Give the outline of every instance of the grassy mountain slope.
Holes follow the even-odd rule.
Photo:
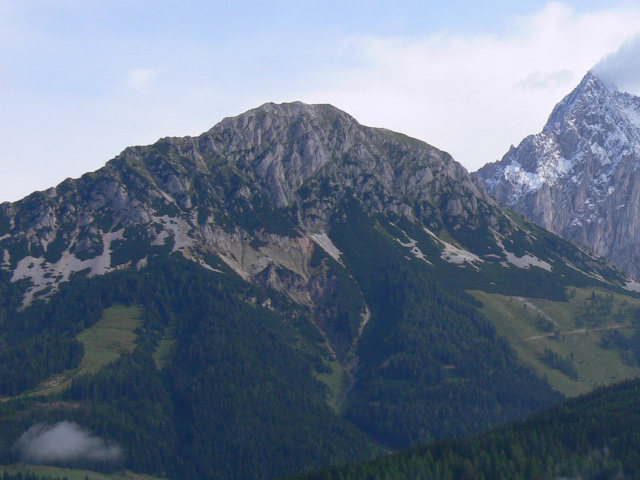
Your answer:
[[[78,368],[55,375],[42,381],[37,388],[29,392],[28,395],[45,396],[65,391],[70,387],[72,378],[95,373],[127,352],[131,352],[135,349],[137,336],[136,329],[142,326],[140,306],[131,306],[115,305],[104,310],[101,319],[92,326],[79,333],[76,338],[83,346],[84,353]]]
[[[598,288],[570,288],[567,294],[568,300],[560,302],[537,298],[516,297],[473,291],[474,297],[483,303],[482,311],[494,324],[498,332],[508,340],[523,361],[532,366],[557,390],[569,396],[585,393],[598,386],[612,383],[640,375],[636,353],[637,349],[639,300],[634,298]]]
[[[12,465],[0,466],[0,472],[6,472],[12,476],[22,475],[24,480],[28,474],[37,475],[36,479],[47,478],[51,479],[84,480],[88,479],[91,480],[160,480],[161,477],[154,477],[146,475],[137,474],[133,472],[127,471],[115,473],[102,473],[89,470],[74,469],[39,465],[20,464]]]

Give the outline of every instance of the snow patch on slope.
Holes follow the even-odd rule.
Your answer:
[[[441,255],[441,258],[447,262],[457,264],[462,266],[466,263],[477,269],[479,268],[473,262],[485,262],[480,257],[469,251],[457,246],[442,240],[427,228],[424,228],[424,231],[433,237],[443,248]]]
[[[154,244],[161,244],[158,239],[162,236],[161,240],[164,244],[164,240],[170,231],[173,235],[175,243],[172,252],[193,246],[195,244],[195,240],[189,234],[192,230],[192,226],[182,218],[165,215],[161,217],[154,217],[154,220],[161,223],[164,229],[155,240]]]
[[[467,262],[475,268],[478,267],[472,263],[475,262],[484,262],[481,258],[471,252],[446,242],[443,242],[445,248],[441,255],[442,258],[448,262],[461,265]]]
[[[635,292],[640,292],[640,283],[637,281],[633,279],[629,279],[623,287],[624,289]]]
[[[116,269],[111,267],[111,244],[114,240],[123,239],[124,229],[103,234],[103,254],[90,259],[81,260],[67,250],[58,261],[52,264],[41,257],[37,258],[30,256],[25,257],[19,261],[13,273],[11,281],[16,282],[27,278],[31,281],[31,285],[24,294],[23,306],[29,305],[37,294],[49,289],[43,296],[46,297],[57,291],[60,283],[68,281],[71,274],[89,269],[88,276],[100,275]]]
[[[426,257],[422,251],[417,247],[417,241],[411,238],[402,230],[402,232],[407,238],[410,242],[404,243],[399,239],[396,238],[397,241],[402,247],[410,249],[410,252],[417,258],[424,261],[429,265],[433,265]]]
[[[494,235],[496,238],[496,242],[506,257],[506,262],[501,262],[505,267],[509,263],[519,268],[529,269],[531,267],[538,267],[551,272],[553,267],[547,262],[527,252],[521,257],[516,256],[514,253],[507,251],[498,233],[494,231]]]
[[[328,254],[337,261],[341,261],[340,260],[342,253],[333,243],[326,233],[319,234],[311,234],[310,238],[324,250]]]
[[[507,261],[517,267],[522,268],[529,268],[533,266],[541,268],[550,272],[552,271],[552,267],[549,263],[538,258],[528,253],[521,257],[518,257],[514,254],[505,250],[504,252],[507,257]]]
[[[563,157],[556,142],[551,134],[544,134],[532,140],[540,153],[540,160],[536,166],[535,171],[531,172],[523,168],[519,162],[515,160],[505,168],[503,175],[505,179],[517,187],[515,194],[520,195],[528,192],[537,190],[544,185],[554,185],[561,178],[571,171],[573,166],[573,162]]]
[[[620,106],[621,112],[625,115],[629,122],[632,127],[640,131],[640,111],[638,108],[638,102],[631,100],[629,96],[625,95],[621,98],[624,100],[620,102]]]

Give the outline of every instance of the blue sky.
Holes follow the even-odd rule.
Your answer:
[[[303,1],[44,0],[2,0],[0,10],[0,201],[13,200],[99,168],[129,145],[149,144],[164,136],[199,135],[227,116],[236,115],[265,103],[300,100],[311,103],[331,103],[353,115],[363,124],[388,128],[417,137],[447,151],[471,171],[500,158],[511,145],[540,130],[554,105],[577,85],[584,74],[608,54],[613,54],[603,64],[621,89],[640,94],[637,37],[640,32],[640,4],[636,1],[574,1],[556,2],[487,0],[483,1]]]

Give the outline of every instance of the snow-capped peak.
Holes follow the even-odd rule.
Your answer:
[[[640,196],[640,98],[608,86],[592,72],[588,72],[577,87],[556,106],[542,132],[525,138],[517,148],[512,148],[500,162],[489,164],[479,170],[476,174],[485,184],[490,194],[544,227],[583,243],[620,264],[632,275],[640,275]]]
[[[611,95],[614,90],[610,90],[596,75],[589,71],[583,78],[579,85],[568,95],[560,102],[554,108],[545,126],[543,131],[556,129],[582,104],[587,104],[591,106],[598,105],[602,106],[610,100]]]

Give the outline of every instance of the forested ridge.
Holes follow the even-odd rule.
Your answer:
[[[512,349],[496,333],[490,322],[479,313],[462,290],[445,287],[422,267],[418,260],[408,262],[401,252],[394,248],[393,241],[379,233],[375,222],[363,212],[359,203],[352,200],[344,203],[347,222],[336,222],[334,233],[338,246],[346,253],[347,266],[354,274],[372,311],[370,323],[358,346],[362,369],[346,410],[346,417],[388,447],[396,449],[452,437],[462,437],[479,432],[493,425],[518,418],[558,401],[562,398],[531,371],[519,365]]]
[[[427,447],[413,449],[381,458],[368,463],[338,467],[296,477],[300,480],[344,480],[368,478],[383,480],[416,478],[446,480],[462,479],[513,480],[572,478],[595,479],[635,479],[640,477],[640,453],[637,448],[640,437],[640,413],[637,406],[640,401],[640,380],[633,380],[599,389],[589,394],[567,401],[556,407],[510,426],[496,429],[471,439],[441,442]]]
[[[251,478],[268,475],[274,477],[303,469],[307,465],[327,464],[351,458],[367,458],[374,450],[364,435],[334,415],[325,402],[325,387],[314,379],[310,368],[321,361],[319,356],[322,350],[301,338],[294,323],[310,321],[292,310],[286,320],[258,304],[267,299],[264,293],[232,276],[213,273],[177,256],[170,261],[152,265],[141,275],[129,271],[119,272],[96,279],[79,279],[46,307],[55,310],[58,300],[66,303],[68,311],[74,305],[83,306],[83,299],[92,297],[94,305],[119,303],[144,305],[145,326],[138,340],[138,349],[93,375],[78,378],[58,399],[18,400],[2,404],[2,463],[12,461],[11,447],[18,434],[34,423],[71,419],[120,444],[127,453],[123,465],[135,471],[169,475],[174,478]],[[152,357],[153,349],[171,320],[178,344],[171,366],[159,371]]]
[[[20,472],[16,473],[10,473],[5,470],[0,478],[2,480],[67,480],[69,479],[65,476],[61,478],[59,477],[54,477],[50,475],[38,475],[37,473],[29,472],[24,473]]]

